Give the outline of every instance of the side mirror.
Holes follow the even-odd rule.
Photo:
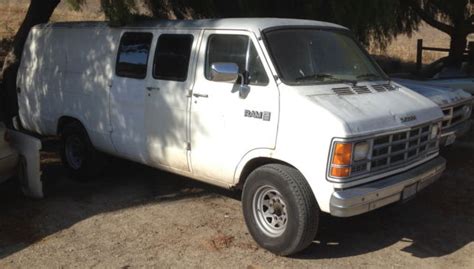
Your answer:
[[[236,82],[239,77],[239,68],[237,64],[233,63],[213,63],[211,67],[211,79],[212,81],[225,82]]]

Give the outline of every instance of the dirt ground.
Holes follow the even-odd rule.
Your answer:
[[[239,193],[227,191],[124,161],[112,161],[104,176],[94,181],[80,183],[68,178],[55,155],[55,141],[46,141],[43,156],[44,176],[49,197],[43,200],[33,200],[23,197],[13,181],[0,186],[0,268],[76,268],[95,267],[104,268],[167,267],[220,268],[381,268],[474,268],[474,139],[469,139],[443,151],[443,155],[449,160],[448,170],[441,180],[408,203],[395,205],[361,216],[345,219],[323,216],[320,225],[320,230],[312,246],[301,254],[288,258],[278,257],[258,247],[247,232],[240,208]],[[474,131],[468,137],[474,138]]]

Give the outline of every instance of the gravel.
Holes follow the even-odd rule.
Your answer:
[[[54,142],[47,141],[43,156],[44,178],[49,197],[42,200],[33,200],[23,197],[14,180],[0,186],[0,268],[135,268],[139,267],[182,268],[324,268],[328,267],[343,268],[474,268],[474,148],[471,141],[465,141],[442,152],[449,161],[448,169],[440,181],[427,189],[410,202],[387,207],[365,215],[344,219],[323,216],[318,234],[311,248],[293,257],[285,258],[276,256],[258,247],[247,232],[240,208],[240,193],[222,190],[214,187],[124,161],[113,161],[102,177],[86,182],[78,182],[71,180],[61,166],[54,151]]]

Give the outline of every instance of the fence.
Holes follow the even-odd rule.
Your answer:
[[[451,50],[444,48],[428,47],[424,47],[423,43],[423,39],[418,39],[417,44],[417,49],[416,68],[417,72],[421,71],[421,70],[423,66],[423,51],[428,51],[445,52],[447,53]],[[470,50],[474,50],[474,42],[469,42],[468,45],[468,50],[465,51],[465,54],[468,54]]]

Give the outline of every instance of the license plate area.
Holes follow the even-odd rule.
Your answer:
[[[417,191],[418,183],[416,183],[411,185],[410,185],[406,187],[405,188],[402,193],[402,200],[404,201],[414,197],[416,195]]]

